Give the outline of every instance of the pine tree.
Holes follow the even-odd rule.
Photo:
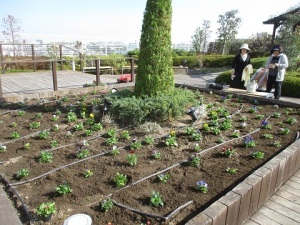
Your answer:
[[[172,67],[173,62],[172,61],[171,34],[172,8],[172,0],[148,0],[144,14],[140,44],[140,50],[135,87],[135,95],[140,96],[144,95],[153,96],[163,94],[172,94],[174,89],[174,79]]]

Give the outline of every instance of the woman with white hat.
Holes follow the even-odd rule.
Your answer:
[[[232,88],[244,89],[244,81],[242,81],[242,77],[243,71],[247,65],[251,64],[251,60],[249,55],[248,53],[250,50],[247,43],[246,45],[245,43],[241,45],[240,50],[239,48],[240,53],[235,56],[232,66],[232,71],[231,76],[232,82],[230,86]]]

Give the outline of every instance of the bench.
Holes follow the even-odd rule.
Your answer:
[[[123,75],[124,68],[125,69],[131,69],[131,66],[122,66],[122,70],[121,68],[122,72]],[[134,66],[134,69],[137,69],[138,66]]]
[[[100,71],[103,70],[110,70],[112,75],[113,75],[113,67],[109,66],[101,66],[99,67]],[[91,70],[94,71],[96,70],[96,67],[83,67],[83,68],[82,72],[91,71]]]
[[[188,67],[173,66],[172,68],[175,75],[178,74],[188,74]],[[123,73],[124,69],[131,69],[131,66],[122,66],[122,74],[125,74]],[[134,66],[134,69],[137,69],[138,67],[139,66]]]

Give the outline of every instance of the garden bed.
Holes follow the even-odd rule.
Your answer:
[[[36,215],[36,209],[42,202],[56,202],[57,212],[51,220],[51,224],[62,224],[68,216],[78,213],[84,213],[91,216],[94,224],[140,224],[149,222],[156,224],[166,221],[170,224],[184,224],[217,199],[225,194],[251,173],[293,142],[297,131],[299,131],[299,109],[282,107],[276,105],[206,93],[201,93],[204,103],[208,105],[207,115],[194,123],[188,114],[179,119],[160,124],[161,129],[153,133],[146,133],[140,127],[122,127],[117,124],[102,124],[104,128],[98,130],[92,127],[101,121],[97,114],[93,114],[91,102],[104,97],[95,95],[58,99],[47,102],[29,102],[25,104],[3,104],[0,110],[1,132],[0,142],[6,149],[0,153],[0,169],[3,177],[10,183],[27,205],[32,220],[42,224],[40,217]],[[108,130],[116,130],[117,144],[120,154],[112,155],[113,145],[108,145]],[[163,206],[155,207],[150,205],[150,196],[154,190],[162,196]],[[127,175],[127,181],[125,187],[117,187],[113,180],[117,173]],[[68,184],[73,191],[65,195],[58,195],[55,190],[57,185]],[[40,163],[41,151],[53,153],[52,163]],[[110,199],[115,203],[113,208],[104,213],[99,202]],[[208,193],[203,193],[196,189],[196,183],[201,180],[208,184]],[[174,135],[178,146],[166,146],[166,139],[169,134]],[[29,176],[17,180],[16,173],[24,168],[29,170]],[[125,158],[134,154],[138,157],[137,165],[131,166]],[[249,155],[258,150],[264,154],[264,159],[256,159]],[[68,114],[72,108],[77,117],[77,121],[68,121]],[[230,159],[224,155],[224,148],[236,150]],[[132,150],[130,146],[134,140],[143,144],[141,148]],[[77,158],[82,149],[89,149],[89,156],[82,158]],[[200,165],[191,166],[189,161],[198,156],[200,160]],[[245,142],[251,137],[256,144],[252,147],[245,147]],[[170,176],[166,182],[159,181],[157,175],[162,174]],[[211,124],[212,115],[217,113],[219,125]],[[146,136],[153,136],[154,143],[148,145],[144,142]],[[271,129],[262,129],[262,121],[266,119]],[[159,151],[162,157],[156,160],[153,156],[153,150]],[[85,179],[84,174],[89,169],[94,175]],[[28,218],[21,212],[23,224],[28,224]],[[49,135],[45,139],[41,138],[41,131],[47,131]],[[131,137],[126,140],[122,135],[126,129]],[[237,172],[232,174],[227,172],[228,168],[237,169]],[[82,122],[85,127],[81,130],[74,129]],[[231,120],[231,127],[225,124],[226,117]],[[194,128],[193,136],[187,132],[187,128]],[[195,144],[199,145],[201,149],[195,150]],[[88,121],[94,116],[94,123]],[[200,140],[195,140],[198,136],[200,130]],[[55,141],[59,142],[57,146],[53,145]],[[21,137],[16,137],[16,131]],[[92,131],[90,135],[86,130]],[[29,142],[28,151],[26,146]],[[85,111],[85,116],[81,113]]]

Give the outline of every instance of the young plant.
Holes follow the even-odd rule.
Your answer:
[[[237,138],[240,137],[240,131],[238,130],[234,130],[232,134],[232,136]]]
[[[76,155],[78,159],[80,159],[88,157],[90,154],[89,150],[86,148],[84,148],[80,150]]]
[[[10,125],[10,127],[17,127],[18,124],[16,122],[12,122]]]
[[[53,115],[52,117],[52,121],[58,121],[59,120],[59,116],[57,115]]]
[[[249,136],[244,137],[243,142],[244,140],[244,145],[247,147],[255,147],[256,145],[254,139],[250,136],[252,135],[247,135]]]
[[[54,140],[52,140],[50,144],[52,149],[53,148],[54,148],[58,146],[59,145],[58,141]]]
[[[60,125],[57,124],[53,125],[52,131],[53,130],[54,131],[58,131],[59,130],[59,126]]]
[[[205,181],[201,180],[197,182],[196,185],[196,189],[203,193],[207,193],[208,191],[208,185]]]
[[[258,151],[253,152],[249,155],[252,157],[256,159],[263,159],[264,157],[264,153],[258,150]]]
[[[56,213],[57,209],[56,208],[55,202],[48,202],[40,204],[36,210],[37,214],[43,216],[43,217],[47,217],[51,215]]]
[[[131,153],[126,155],[126,158],[127,162],[131,165],[129,166],[133,166],[137,165],[138,158],[136,154],[133,152]]]
[[[49,137],[50,133],[49,131],[45,130],[40,132],[39,133],[38,135],[39,139],[44,140],[45,140]]]
[[[173,137],[169,135],[165,140],[164,143],[165,141],[166,146],[171,146],[178,147],[178,144],[176,140],[176,137]]]
[[[70,124],[70,122],[75,122],[77,120],[77,116],[75,112],[71,111],[67,114],[67,120]]]
[[[103,129],[103,127],[101,123],[95,123],[94,125],[93,123],[92,130],[94,131],[98,131]]]
[[[264,118],[264,115],[260,114],[259,114],[255,116],[255,119],[259,119],[260,120]]]
[[[157,177],[160,182],[166,183],[166,182],[170,177],[170,175],[168,174],[162,173],[157,176]]]
[[[198,155],[196,154],[194,154],[190,156],[188,160],[189,165],[193,167],[198,167],[196,166],[200,165],[200,159]]]
[[[84,178],[88,178],[92,176],[93,176],[93,172],[90,170],[85,170],[83,174]]]
[[[195,143],[197,142],[193,143],[193,149],[195,152],[199,152],[201,149],[201,145],[200,147],[199,143]]]
[[[274,112],[272,115],[272,117],[276,118],[280,118],[281,114],[278,112]]]
[[[117,187],[121,187],[125,186],[127,182],[128,182],[127,177],[125,174],[119,173],[117,171],[117,173],[114,178],[113,180],[116,184]]]
[[[29,170],[27,168],[23,168],[16,173],[16,178],[20,180],[21,179],[28,176],[29,174]]]
[[[49,152],[42,151],[40,154],[39,161],[41,163],[43,163],[52,162],[53,158],[53,153]]]
[[[81,123],[74,124],[73,128],[77,131],[80,131],[84,129],[84,127],[83,122],[79,122]]]
[[[162,197],[159,192],[153,191],[152,192],[150,199],[150,204],[155,207],[164,206],[164,204],[162,200]]]
[[[63,195],[73,192],[73,191],[70,186],[71,185],[65,184],[60,184],[62,185],[58,185],[55,189],[57,193],[57,194],[62,195]]]
[[[281,144],[279,140],[275,140],[277,141],[274,141],[273,146],[277,147],[277,148],[281,147]]]
[[[18,116],[22,116],[21,117],[25,115],[25,111],[21,110],[18,111]]]
[[[220,134],[221,132],[221,130],[217,127],[211,127],[210,129],[213,134],[216,135]]]
[[[121,134],[121,138],[128,140],[129,140],[130,136],[129,131],[125,130],[123,130]]]
[[[4,145],[0,145],[0,153],[3,153],[7,151],[7,147]]]
[[[273,139],[273,135],[268,133],[264,133],[263,136],[264,138],[269,139]]]
[[[12,139],[16,139],[20,138],[20,134],[16,131],[12,132],[10,136]]]
[[[151,153],[152,158],[156,159],[160,159],[161,157],[161,153],[157,150],[153,150]]]
[[[265,120],[263,120],[261,124],[261,128],[263,129],[267,129],[271,130],[272,128],[271,124],[267,123],[269,122]]]
[[[233,174],[237,173],[238,169],[236,168],[227,167],[226,169],[226,173],[227,172],[231,174]]]
[[[116,136],[115,136],[108,138],[106,142],[106,146],[107,145],[109,146],[114,145],[118,143],[118,140]]]
[[[286,123],[293,124],[297,123],[297,119],[293,117],[289,117],[286,121]]]
[[[146,136],[144,140],[144,142],[148,145],[155,143],[154,142],[154,138],[151,136]]]
[[[107,134],[108,137],[116,137],[117,132],[116,131],[115,129],[109,129],[106,134]]]
[[[42,118],[43,114],[41,113],[37,113],[35,117],[37,119],[38,119]]]
[[[119,155],[120,153],[119,148],[118,150],[117,146],[113,146],[113,150],[112,148],[111,153],[113,156]]]
[[[224,147],[222,151],[222,154],[228,157],[228,158],[232,158],[233,157],[237,155],[235,154],[237,154],[235,150],[230,147]]]
[[[142,146],[141,142],[135,139],[133,139],[131,144],[130,145],[130,149],[133,150],[137,150],[141,148]]]
[[[28,142],[24,144],[23,147],[25,150],[29,150],[31,145],[29,142]]]
[[[111,199],[106,199],[102,201],[101,200],[100,206],[101,204],[101,210],[105,212],[109,211],[112,207],[113,209],[113,203]]]
[[[280,129],[279,133],[283,135],[286,135],[290,133],[290,132],[289,128],[280,128]]]
[[[91,136],[93,133],[93,131],[88,129],[84,131],[84,134],[87,136]]]
[[[240,119],[241,122],[243,122],[247,121],[247,117],[248,116],[242,115]]]

